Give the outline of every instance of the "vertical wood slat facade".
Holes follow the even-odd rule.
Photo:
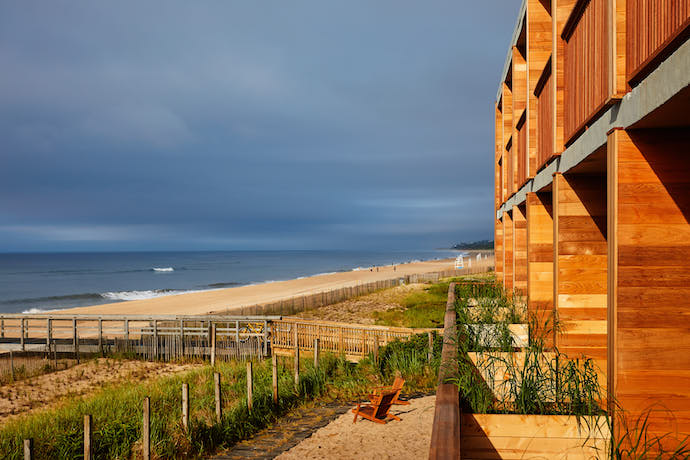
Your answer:
[[[528,164],[527,161],[528,157],[527,144],[527,125],[525,121],[525,117],[523,116],[518,123],[517,128],[517,150],[516,154],[517,164],[517,188],[521,187],[527,181],[527,168]]]
[[[634,82],[644,75],[647,69],[660,54],[661,50],[667,52],[674,50],[673,41],[687,35],[690,25],[690,0],[627,0],[626,23],[626,76],[628,82]]]
[[[537,131],[538,135],[537,146],[537,170],[544,166],[555,152],[554,139],[554,128],[553,97],[554,93],[553,82],[551,71],[551,66],[549,65],[545,72],[543,79],[543,85],[536,96],[537,98]]]
[[[527,32],[527,61],[528,77],[527,122],[529,159],[527,177],[531,178],[535,176],[539,168],[538,138],[537,97],[535,90],[540,81],[540,77],[552,54],[552,33],[551,0],[527,0],[526,20]]]
[[[506,169],[507,196],[508,198],[516,191],[514,178],[515,176],[515,160],[513,152],[513,143],[511,138],[508,142],[506,149],[505,157],[507,166]]]
[[[564,32],[564,136],[566,145],[585,129],[586,125],[606,104],[609,94],[609,51],[607,23],[608,11],[608,0],[584,0],[576,6],[572,14],[574,18],[579,16],[579,19],[571,19]]]

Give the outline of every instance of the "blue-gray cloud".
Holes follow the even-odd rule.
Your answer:
[[[41,1],[5,2],[0,8],[0,134],[3,146],[0,173],[0,250],[317,248],[445,246],[459,240],[491,236],[493,96],[519,2],[460,2],[354,1],[275,1],[260,2],[188,1],[135,2]]]

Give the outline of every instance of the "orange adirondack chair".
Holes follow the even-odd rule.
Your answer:
[[[362,405],[361,403],[358,403],[356,408],[352,410],[355,414],[353,423],[356,423],[358,416],[377,423],[385,424],[389,418],[400,421],[401,419],[394,415],[389,413],[392,404],[399,394],[399,390],[383,390],[373,398],[369,404]]]
[[[396,377],[392,386],[384,386],[374,387],[374,388],[369,396],[369,400],[373,400],[383,389],[398,390],[398,397],[397,395],[392,404],[397,405],[410,405],[410,402],[401,400],[399,398],[399,394],[402,389],[406,380],[401,377]]]

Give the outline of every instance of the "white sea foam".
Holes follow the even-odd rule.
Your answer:
[[[173,272],[175,268],[171,267],[154,267],[151,269],[155,272]]]
[[[41,314],[55,312],[60,310],[54,309],[46,309],[34,308],[30,308],[30,309],[23,311],[22,310],[22,314]]]
[[[124,301],[137,300],[141,300],[159,297],[179,294],[191,292],[196,292],[194,291],[172,290],[142,290],[140,291],[127,291],[109,292],[101,293],[101,296],[106,299]]]

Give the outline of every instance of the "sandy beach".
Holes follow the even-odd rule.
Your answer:
[[[59,313],[70,314],[177,314],[184,315],[204,314],[215,311],[224,311],[256,304],[276,301],[302,295],[309,294],[381,280],[389,279],[399,276],[427,273],[452,269],[454,259],[418,262],[391,266],[383,266],[375,268],[371,271],[368,269],[319,275],[297,279],[221,289],[152,298],[146,299],[61,310]]]
[[[349,411],[341,416],[277,458],[281,460],[305,460],[330,458],[349,459],[364,459],[368,458],[387,459],[416,459],[428,457],[434,413],[435,395],[410,400],[410,406],[394,406],[391,412],[399,416],[402,421],[391,421],[383,425],[360,419],[357,423],[353,423],[353,414]]]

